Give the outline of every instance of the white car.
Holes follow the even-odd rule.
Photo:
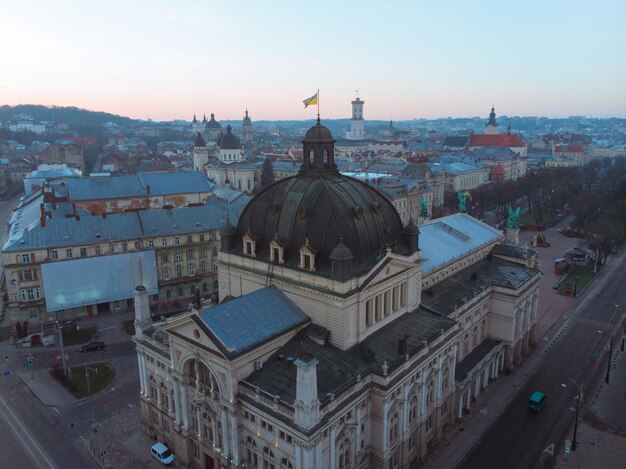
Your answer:
[[[160,462],[165,465],[169,465],[173,464],[174,460],[174,455],[168,447],[164,443],[158,442],[151,447],[151,454]]]

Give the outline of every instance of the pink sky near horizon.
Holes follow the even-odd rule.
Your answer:
[[[163,120],[186,119],[214,112],[218,120],[241,119],[247,106],[253,120],[310,119],[317,115],[312,106],[305,110],[302,101],[319,89],[322,118],[350,118],[350,102],[359,88],[366,119],[399,119],[486,116],[494,104],[499,115],[626,117],[626,34],[621,21],[626,17],[626,1],[598,0],[592,8],[584,1],[555,0],[549,3],[530,0],[512,22],[497,0],[473,2],[390,2],[383,8],[352,1],[337,3],[320,1],[313,12],[287,1],[277,0],[269,10],[266,5],[233,0],[227,4],[192,0],[125,3],[113,0],[105,6],[73,0],[7,3],[0,18],[0,43],[6,45],[3,55],[4,70],[0,75],[0,104],[37,104],[78,107],[144,119]],[[309,24],[323,25],[319,31],[301,23],[306,13]]]

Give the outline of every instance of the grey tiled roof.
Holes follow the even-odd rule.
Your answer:
[[[426,289],[422,294],[422,305],[429,310],[441,315],[446,316],[452,313],[459,307],[486,289],[495,286],[513,289],[521,287],[533,277],[539,273],[538,269],[529,268],[517,263],[493,257],[482,260]]]
[[[296,327],[309,322],[310,318],[281,291],[274,286],[270,286],[207,309],[199,313],[200,318],[204,321],[223,353],[230,358],[237,356],[255,346]]]
[[[70,201],[119,198],[143,196],[147,194],[147,186],[150,186],[150,195],[167,195],[189,193],[199,193],[210,192],[213,186],[201,173],[197,172],[182,172],[142,173],[130,176],[119,176],[115,177],[101,176],[77,179],[69,179],[65,182]],[[63,193],[62,187],[54,185],[57,192]]]
[[[464,381],[468,374],[487,354],[501,343],[501,341],[490,338],[486,338],[460,362],[455,366],[455,381]]]
[[[382,375],[382,366],[386,361],[390,371],[406,362],[404,354],[399,354],[398,347],[399,337],[403,335],[407,337],[407,352],[412,356],[422,349],[424,341],[430,342],[441,334],[442,330],[446,332],[455,325],[454,321],[419,308],[412,312],[404,314],[351,349],[344,351],[332,345],[321,345],[310,338],[307,331],[301,331],[264,364],[263,368],[250,375],[245,381],[272,395],[279,395],[281,400],[290,403],[296,400],[296,367],[292,361],[304,354],[310,354],[320,362],[316,366],[318,389],[318,399],[323,403],[330,399],[331,394],[338,395],[354,383],[358,375],[363,377],[372,372]]]

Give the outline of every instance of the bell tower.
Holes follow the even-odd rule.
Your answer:
[[[357,89],[357,95],[356,99],[351,102],[352,106],[352,112],[351,125],[350,138],[356,140],[364,140],[364,128],[363,109],[364,101],[359,98]]]

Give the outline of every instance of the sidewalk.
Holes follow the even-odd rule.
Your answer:
[[[559,469],[568,469],[590,467],[624,467],[626,463],[626,376],[624,372],[626,365],[626,352],[621,352],[619,343],[612,362],[615,366],[611,371],[609,384],[602,383],[587,410],[579,421],[576,451],[562,452],[556,466]]]
[[[473,407],[471,413],[463,418],[461,423],[443,434],[441,443],[426,460],[424,466],[430,468],[443,468],[447,469],[456,467],[479,439],[490,424],[503,410],[519,388],[533,372],[576,315],[598,291],[610,272],[620,265],[624,257],[624,253],[611,257],[603,272],[600,282],[593,281],[576,299],[560,295],[552,288],[554,279],[551,258],[558,257],[558,252],[570,246],[572,240],[554,232],[550,232],[548,241],[552,244],[550,248],[539,248],[540,268],[545,272],[540,289],[540,302],[538,314],[539,319],[535,328],[536,348],[520,367],[513,370],[510,376],[502,375],[482,391],[477,403]],[[626,382],[621,386],[616,382],[614,387],[621,390],[620,401],[625,401]],[[522,232],[520,242],[531,239],[533,233]],[[614,408],[610,406],[607,410],[608,415],[614,415]],[[572,467],[597,467],[581,465]],[[581,446],[577,454],[583,453]],[[621,467],[617,465],[603,467]]]

